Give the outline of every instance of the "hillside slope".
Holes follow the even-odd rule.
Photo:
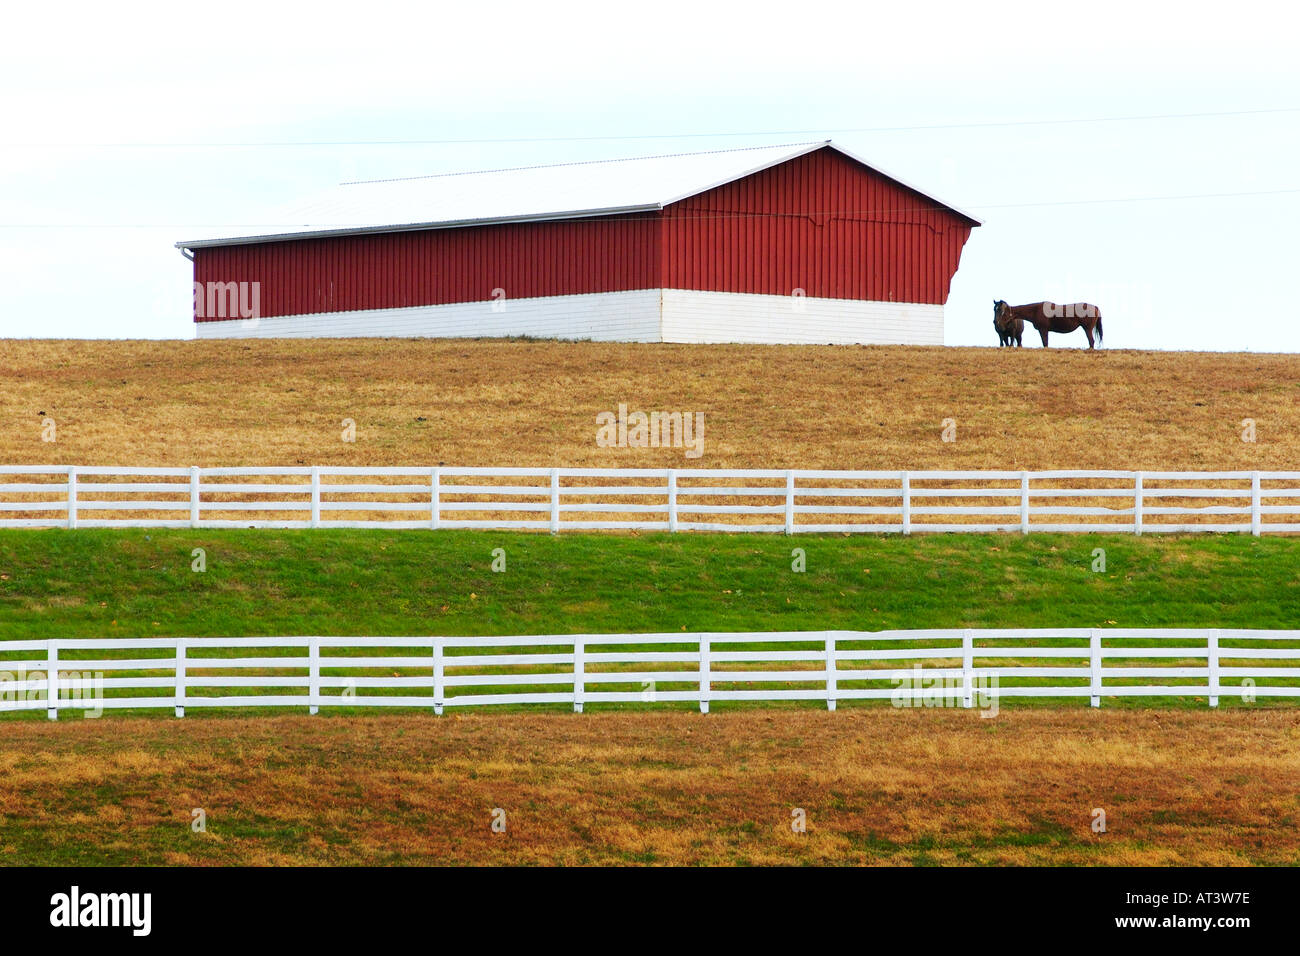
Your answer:
[[[690,467],[1292,469],[1300,467],[1300,356],[1222,353],[891,347],[773,347],[389,339],[189,342],[7,340],[0,343],[0,462],[148,465],[397,464],[648,466]],[[704,454],[691,460],[679,449],[601,448],[596,443],[596,415],[621,403],[631,410],[699,412],[704,416]],[[1256,422],[1257,442],[1242,441],[1242,419]],[[941,441],[943,419],[956,422],[956,441]],[[356,422],[356,442],[341,439],[344,418]],[[57,442],[42,442],[42,423],[54,420]]]

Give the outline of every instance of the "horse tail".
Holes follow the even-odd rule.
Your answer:
[[[1102,317],[1099,309],[1097,311],[1097,322],[1096,327],[1098,343],[1101,343],[1103,338]]]

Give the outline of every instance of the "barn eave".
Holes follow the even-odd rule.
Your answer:
[[[469,227],[595,218],[660,211],[664,205],[660,203],[577,210],[569,210],[516,216],[349,227],[340,227],[302,232],[232,237],[176,242],[174,247],[183,251],[215,247],[339,237],[465,228]]]

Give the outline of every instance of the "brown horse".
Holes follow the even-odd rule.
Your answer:
[[[999,337],[999,347],[1021,346],[1024,324],[1023,320],[1009,313],[1003,314],[1000,310],[1000,306],[1005,306],[1005,302],[995,301],[994,306],[994,327]]]
[[[1040,334],[1044,348],[1048,346],[1048,332],[1068,333],[1082,327],[1087,337],[1090,349],[1102,341],[1103,334],[1101,313],[1096,306],[1088,303],[1076,303],[1061,305],[1051,302],[1038,302],[1014,307],[999,299],[995,303],[995,326],[999,319],[1005,322],[1016,318],[1034,326]]]

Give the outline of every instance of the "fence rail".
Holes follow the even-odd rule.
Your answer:
[[[1269,630],[1111,629],[828,631],[553,635],[488,637],[297,637],[0,640],[0,711],[46,710],[52,720],[63,710],[90,712],[128,708],[173,708],[179,718],[187,707],[305,708],[313,714],[323,707],[415,707],[442,713],[447,706],[570,704],[578,712],[587,704],[689,702],[707,714],[712,701],[819,701],[834,711],[837,701],[888,699],[901,706],[988,706],[1004,697],[1087,697],[1096,708],[1104,697],[1151,696],[1205,698],[1215,708],[1221,696],[1300,697],[1300,630]]]
[[[282,467],[156,468],[0,465],[0,527],[487,528],[491,529],[716,531],[785,533],[820,532],[1185,532],[1300,533],[1300,472],[982,471],[899,471],[414,467]]]

